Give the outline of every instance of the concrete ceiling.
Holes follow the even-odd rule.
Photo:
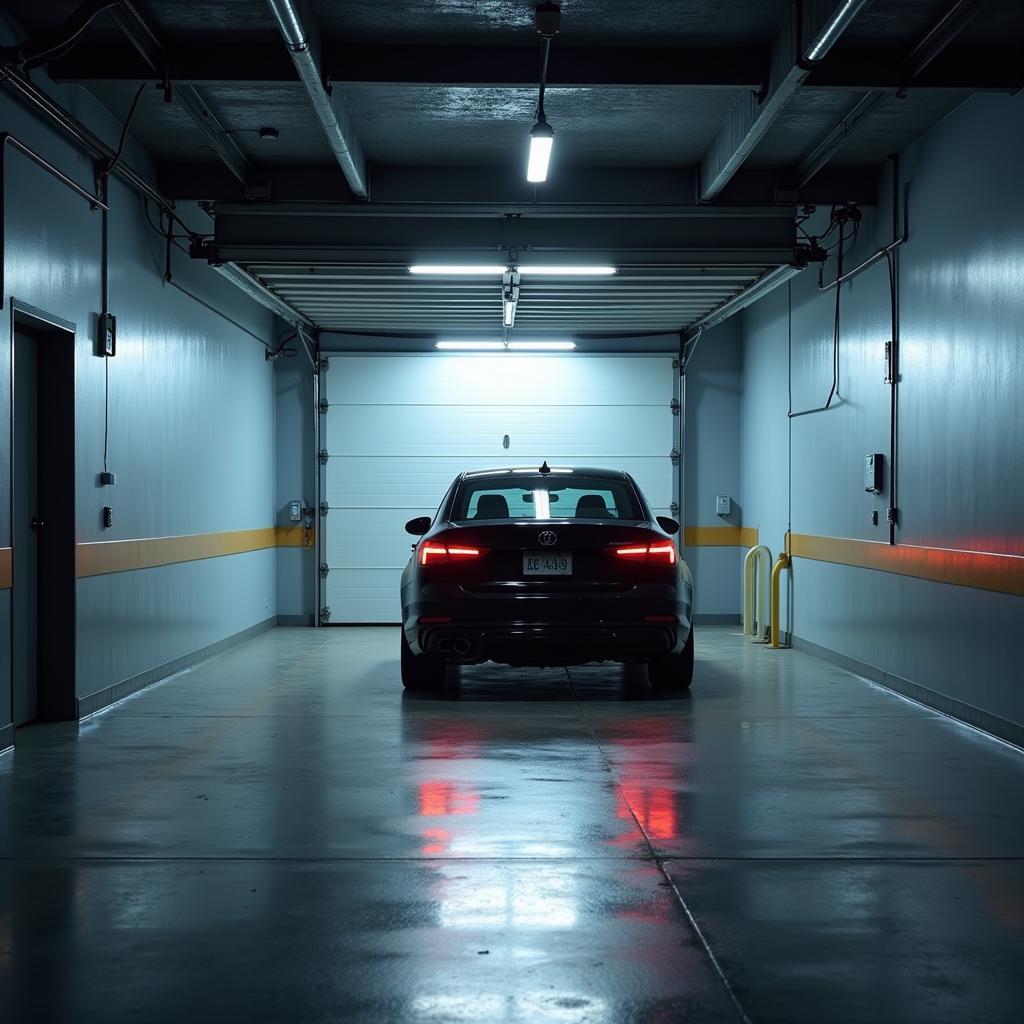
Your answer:
[[[771,98],[790,4],[787,0],[660,0],[625,5],[621,0],[562,0],[562,30],[552,44],[545,108],[557,136],[549,183],[529,189],[522,180],[528,133],[535,117],[540,46],[533,24],[535,0],[421,0],[414,4],[358,0],[318,0],[310,26],[319,33],[321,68],[351,112],[351,132],[366,156],[370,203],[436,205],[434,219],[401,227],[392,215],[360,222],[368,233],[358,253],[323,248],[318,259],[296,256],[307,268],[334,267],[335,297],[299,287],[287,273],[289,240],[276,231],[270,244],[238,261],[316,322],[333,328],[362,327],[373,296],[386,295],[394,307],[377,317],[400,328],[427,292],[442,316],[470,328],[492,297],[472,288],[410,287],[394,257],[394,238],[422,246],[433,231],[439,244],[458,234],[442,214],[452,203],[472,203],[499,228],[515,217],[527,250],[551,227],[532,218],[546,207],[640,205],[670,211],[708,200],[751,230],[731,243],[747,255],[749,272],[726,295],[680,290],[672,274],[694,269],[684,238],[667,237],[653,227],[605,255],[628,270],[635,249],[653,252],[666,268],[662,279],[635,287],[624,274],[608,302],[579,306],[586,287],[534,288],[523,296],[522,323],[592,329],[679,329],[756,278],[799,254],[783,255],[773,239],[768,260],[757,232],[757,211],[767,205],[872,200],[879,166],[978,89],[1012,90],[1024,84],[1024,7],[1019,0],[873,0],[860,10],[830,52],[767,118],[730,123],[753,95]],[[82,84],[123,122],[140,82],[148,82],[131,129],[157,165],[160,186],[171,199],[231,204],[257,194],[277,201],[351,204],[355,201],[290,59],[267,0],[140,0],[134,4],[152,33],[177,91],[171,101],[108,12],[96,17],[75,47],[46,68],[56,81]],[[882,96],[871,117],[829,151],[826,168],[805,182],[797,168],[868,93]],[[6,0],[6,8],[29,36],[58,26],[80,0]],[[906,57],[952,10],[972,16],[917,78],[906,77]],[[594,248],[585,216],[562,219],[561,255]],[[706,195],[709,172],[725,147],[741,153],[722,188]],[[248,191],[217,151],[225,138],[247,164]],[[220,125],[202,128],[180,97],[191,89]],[[363,274],[366,259],[379,262],[383,283]],[[839,10],[838,0],[817,0],[806,9]],[[278,128],[277,142],[259,141],[261,126]],[[699,247],[714,267],[713,246],[702,238]],[[300,221],[296,246],[308,240]]]

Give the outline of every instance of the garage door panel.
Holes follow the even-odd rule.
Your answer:
[[[332,569],[326,581],[324,597],[326,606],[331,608],[331,622],[363,622],[398,623],[400,619],[400,570],[348,569]]]
[[[334,622],[398,622],[400,575],[410,555],[412,538],[404,532],[404,522],[418,515],[433,515],[453,480],[462,472],[512,465],[583,463],[631,472],[656,513],[668,515],[675,498],[673,466],[668,456],[676,440],[679,421],[670,408],[676,376],[669,358],[563,356],[536,359],[505,354],[481,357],[461,355],[426,357],[403,355],[334,357],[322,381],[329,403],[324,425],[324,444],[330,455],[324,473],[324,496],[331,510],[323,523],[324,557],[330,569],[322,594]],[[509,434],[510,448],[502,447],[503,435]]]
[[[357,568],[384,568],[401,570],[409,559],[414,538],[404,531],[405,522],[419,515],[433,515],[435,509],[386,509],[365,507],[332,509],[326,518],[323,529],[324,541],[324,555],[329,566],[348,569]]]
[[[615,460],[632,456],[667,456],[669,440],[664,435],[665,408],[651,405],[575,406],[540,405],[527,408],[514,405],[439,407],[419,405],[343,406],[331,411],[326,432],[326,448],[331,455],[391,455],[398,454],[491,456],[495,465],[529,463],[540,451],[550,463],[597,462],[614,466]],[[428,433],[421,428],[426,421],[432,425]],[[504,449],[503,438],[508,435],[509,447]]]
[[[429,356],[343,356],[330,358],[322,395],[332,405],[386,405],[425,404],[458,406],[465,403],[533,405],[614,404],[639,402],[669,405],[675,390],[670,357],[564,356],[527,356],[517,352],[469,355],[433,354]]]

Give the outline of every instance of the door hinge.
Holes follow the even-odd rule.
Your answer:
[[[326,562],[323,562],[319,568],[319,572],[321,579],[326,580],[330,571],[330,568]]]
[[[886,520],[888,525],[899,525],[899,509],[895,507],[889,507],[886,511]]]
[[[680,507],[678,503],[672,502],[669,507],[672,514],[674,518],[678,519],[680,511]]]
[[[327,398],[325,397],[320,399],[319,406],[319,410],[321,414],[326,415],[329,410],[330,404]]]
[[[681,407],[679,400],[673,399],[670,403],[670,407],[673,415],[677,417],[680,413]]]
[[[326,517],[329,511],[329,505],[327,501],[322,501],[319,506],[319,510],[321,517]]]
[[[675,465],[679,465],[681,454],[680,450],[674,446],[669,456],[674,466]]]
[[[674,359],[672,365],[674,369],[679,369],[680,367],[680,360],[678,359]]]
[[[321,372],[325,372],[329,370],[330,366],[329,360],[325,358],[318,360],[317,364],[318,368]]]
[[[325,606],[320,609],[319,617],[320,623],[324,624],[330,621],[331,611],[329,607]]]
[[[329,458],[329,453],[327,449],[321,449],[319,452],[319,460],[322,465],[327,465]]]

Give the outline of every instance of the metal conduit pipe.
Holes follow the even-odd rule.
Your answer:
[[[778,558],[772,570],[771,579],[771,647],[777,649],[784,646],[780,641],[780,579],[782,571],[789,569],[791,565],[790,556],[784,552],[779,554]]]
[[[288,48],[297,72],[332,150],[342,169],[350,188],[358,198],[368,199],[365,156],[355,135],[351,114],[342,96],[332,97],[325,88],[318,63],[312,51],[309,38],[294,0],[268,0],[268,4],[277,21],[283,38]]]
[[[771,552],[765,545],[757,545],[749,550],[744,558],[743,571],[743,635],[759,635],[765,624],[769,603],[769,578],[771,574]]]

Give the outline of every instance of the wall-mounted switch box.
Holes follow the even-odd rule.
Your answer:
[[[116,484],[116,474],[109,471],[104,471],[99,474],[100,486],[112,486]]]
[[[881,494],[883,483],[884,455],[876,453],[865,457],[864,472],[864,489],[867,493]]]
[[[302,518],[302,502],[298,500],[289,502],[289,519],[293,522],[299,522]]]
[[[112,507],[108,506],[104,506],[102,512],[102,520],[104,528],[112,528]]]
[[[116,319],[114,315],[109,313],[100,314],[99,321],[99,355],[106,357],[114,357],[116,350]]]
[[[724,495],[716,495],[716,514],[720,516],[727,516],[731,514],[732,510],[732,506],[731,497]]]

